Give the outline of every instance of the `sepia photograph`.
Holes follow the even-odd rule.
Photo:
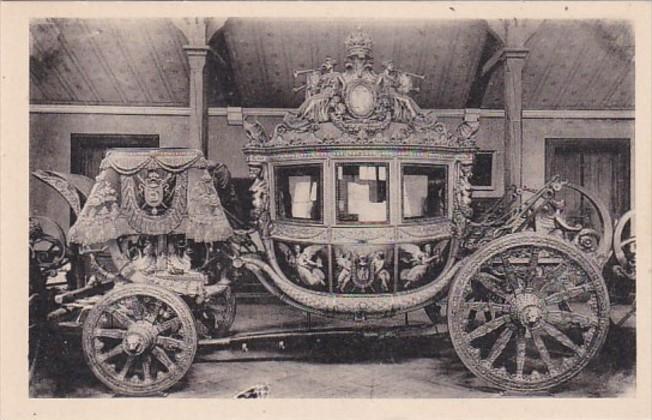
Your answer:
[[[361,9],[348,16],[219,16],[66,16],[54,12],[27,20],[27,172],[20,174],[28,207],[25,236],[13,246],[25,248],[25,340],[26,397],[30,400],[151,399],[551,399],[625,399],[637,397],[641,351],[637,350],[636,203],[648,198],[637,196],[637,165],[637,44],[641,42],[633,17],[459,17],[367,17]]]

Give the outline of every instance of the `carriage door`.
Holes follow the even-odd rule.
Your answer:
[[[100,165],[105,153],[108,149],[121,147],[158,147],[159,143],[159,135],[134,135],[112,134],[71,134],[71,173],[84,175],[93,179],[99,174]],[[83,257],[81,262],[72,264],[73,269],[69,275],[75,279],[69,279],[69,282],[74,282],[78,288],[84,286],[85,272],[89,272],[90,268],[87,261]],[[99,254],[98,258],[104,266],[110,266],[111,261],[110,257],[107,252],[106,256]],[[70,221],[71,226],[75,221],[75,216],[71,210]]]
[[[588,190],[591,194],[603,201],[610,211],[612,218],[617,218],[630,209],[630,139],[546,139],[546,179],[558,174],[573,183],[581,186]],[[596,226],[598,222],[597,217],[590,204],[580,198],[578,194],[570,192],[563,197],[566,202],[566,209],[568,221]]]

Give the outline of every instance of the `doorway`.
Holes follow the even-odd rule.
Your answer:
[[[546,139],[546,180],[557,174],[570,182],[581,186],[605,203],[614,219],[619,217],[630,209],[630,139]],[[563,197],[566,201],[566,211],[570,222],[590,224],[594,216],[589,204],[576,194],[568,193]]]
[[[100,164],[107,150],[113,148],[159,147],[159,135],[138,135],[116,134],[79,134],[73,133],[71,136],[71,173],[84,175],[94,179],[99,173]]]

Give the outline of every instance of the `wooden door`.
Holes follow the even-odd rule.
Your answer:
[[[593,195],[603,201],[610,211],[612,218],[621,217],[630,207],[630,143],[628,139],[546,139],[546,179],[558,174],[571,182],[584,187]],[[589,203],[577,194],[567,192],[563,197],[566,202],[567,214],[571,222],[588,223],[595,226],[597,222],[595,213]]]

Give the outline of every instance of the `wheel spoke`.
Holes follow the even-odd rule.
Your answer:
[[[575,344],[572,340],[561,331],[552,325],[544,321],[542,323],[542,327],[544,331],[557,341],[572,350],[577,354],[581,354],[582,352],[581,348]]]
[[[522,286],[514,270],[514,268],[511,262],[503,252],[500,256],[501,260],[504,270],[506,278],[509,283],[513,289],[521,288]]]
[[[129,316],[117,308],[113,308],[107,310],[108,313],[120,323],[123,327],[127,328],[131,326],[134,322]]]
[[[539,255],[541,251],[541,249],[537,247],[531,247],[531,255],[529,263],[528,271],[528,275],[526,281],[525,287],[529,287],[531,284],[533,279],[537,272]]]
[[[477,274],[474,278],[483,285],[486,289],[505,300],[508,300],[508,295],[503,291],[499,285],[500,281],[497,277],[491,274],[482,272]]]
[[[182,350],[184,347],[184,341],[168,337],[158,336],[156,339],[156,344],[161,346],[168,350]]]
[[[549,311],[545,314],[544,319],[551,324],[560,325],[577,324],[581,327],[598,327],[598,319],[590,315],[579,314],[575,312],[559,311]]]
[[[126,330],[116,329],[108,329],[98,328],[94,330],[94,337],[100,337],[118,339],[122,339],[126,333]]]
[[[119,344],[109,351],[98,355],[97,358],[100,363],[104,362],[111,358],[115,357],[123,352],[122,344]]]
[[[523,376],[526,354],[526,341],[525,336],[523,331],[519,331],[517,335],[516,342],[516,374],[518,378]]]
[[[563,261],[551,270],[543,275],[543,276],[546,281],[545,285],[543,286],[542,290],[544,290],[551,285],[556,284],[563,276],[570,267],[566,261]]]
[[[487,363],[491,366],[504,350],[506,346],[511,338],[513,334],[513,329],[507,327],[500,335],[492,347],[486,360]]]
[[[144,357],[142,365],[143,371],[143,380],[147,382],[152,380],[153,378],[151,374],[151,357],[149,354]]]
[[[533,339],[534,344],[541,357],[547,369],[550,374],[554,374],[556,371],[556,369],[548,351],[543,341],[539,331],[535,330],[531,330],[531,334]]]
[[[181,326],[181,321],[180,319],[175,317],[169,320],[163,322],[157,326],[158,333],[161,334],[168,331],[174,332],[178,330]]]
[[[506,323],[510,319],[509,315],[504,315],[500,317],[487,322],[474,330],[466,336],[469,342],[483,336],[488,334]]]
[[[544,303],[547,305],[556,304],[578,297],[585,293],[590,291],[593,287],[588,283],[587,283],[561,291],[551,294],[544,299]]]
[[[117,376],[119,380],[124,380],[128,372],[129,368],[133,365],[135,358],[135,356],[131,355],[129,355],[126,360],[124,365],[120,371]]]
[[[156,346],[152,349],[152,353],[156,359],[164,365],[168,372],[172,372],[175,368],[175,364],[169,357],[167,354],[161,347]]]
[[[132,312],[137,320],[143,320],[144,318],[145,312],[145,308],[143,304],[138,297],[134,296],[131,301],[132,302],[131,306]]]
[[[163,304],[163,302],[157,299],[156,299],[153,305],[153,308],[149,311],[147,311],[147,315],[145,318],[145,320],[151,323],[155,323],[158,317],[161,308]]]
[[[464,305],[467,311],[471,311],[471,310],[479,312],[481,311],[490,312],[496,312],[507,313],[511,311],[512,307],[510,304],[501,304],[493,302],[482,302],[474,301],[472,302],[465,302]]]

